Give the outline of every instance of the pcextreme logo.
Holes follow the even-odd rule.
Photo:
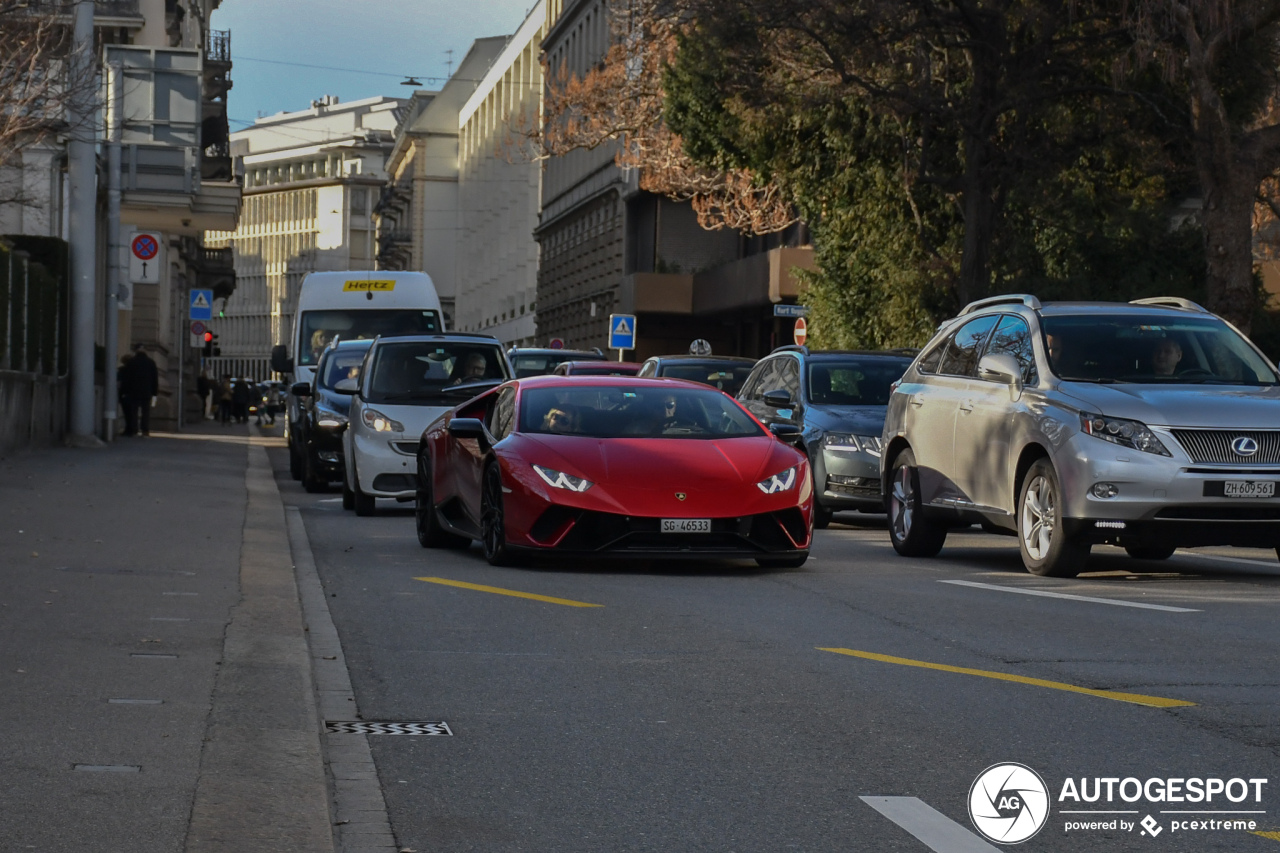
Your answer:
[[[1033,837],[1044,827],[1049,815],[1050,799],[1046,783],[1033,769],[1019,763],[1000,763],[987,768],[975,780],[970,790],[968,803],[971,820],[980,833],[989,840],[1004,844],[1020,843]]]

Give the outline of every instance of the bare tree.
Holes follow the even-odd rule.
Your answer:
[[[0,169],[13,165],[23,149],[39,143],[50,134],[67,129],[66,106],[75,92],[94,85],[91,79],[74,83],[69,79],[67,62],[72,46],[70,19],[71,4],[36,0],[0,0]],[[0,202],[23,202],[21,180],[0,188]]]
[[[616,145],[615,163],[622,168],[638,169],[640,189],[678,200],[689,200],[702,227],[711,230],[727,227],[755,234],[776,233],[797,221],[796,212],[779,186],[763,182],[745,170],[717,171],[698,166],[684,153],[681,137],[671,132],[663,119],[663,72],[674,56],[681,25],[679,17],[660,11],[657,0],[610,0],[611,45],[600,62],[584,75],[573,74],[564,64],[554,69],[544,55],[543,72],[547,85],[541,116],[520,116],[514,121],[516,141],[539,158],[563,155],[575,149],[594,149],[611,143]]]
[[[1253,275],[1253,239],[1255,227],[1267,225],[1276,191],[1274,176],[1280,168],[1280,0],[1133,0],[1128,9],[1136,43],[1128,64],[1157,63],[1168,80],[1179,83],[1185,95],[1193,129],[1192,142],[1203,200],[1201,219],[1206,248],[1208,307],[1248,333],[1257,304]]]

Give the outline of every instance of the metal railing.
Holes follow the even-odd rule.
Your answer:
[[[10,250],[0,245],[0,369],[46,376],[60,376],[67,372],[67,333],[69,294],[66,282],[55,272],[29,259],[27,252]]]
[[[206,60],[212,62],[231,63],[231,34],[229,30],[210,30],[206,50]]]

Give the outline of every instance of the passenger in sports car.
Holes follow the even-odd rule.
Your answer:
[[[543,418],[542,429],[547,432],[563,434],[576,432],[578,427],[576,413],[566,407],[556,405],[552,407]]]

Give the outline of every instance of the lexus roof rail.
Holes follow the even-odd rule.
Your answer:
[[[1181,297],[1163,296],[1132,300],[1129,304],[1142,305],[1150,305],[1184,309],[1206,314],[1210,312],[1202,306],[1190,300]]]
[[[1041,302],[1036,296],[1028,294],[1006,294],[977,300],[966,305],[957,316],[964,316],[980,309],[996,305],[1007,304],[1021,304],[1037,311],[1041,309]]]

